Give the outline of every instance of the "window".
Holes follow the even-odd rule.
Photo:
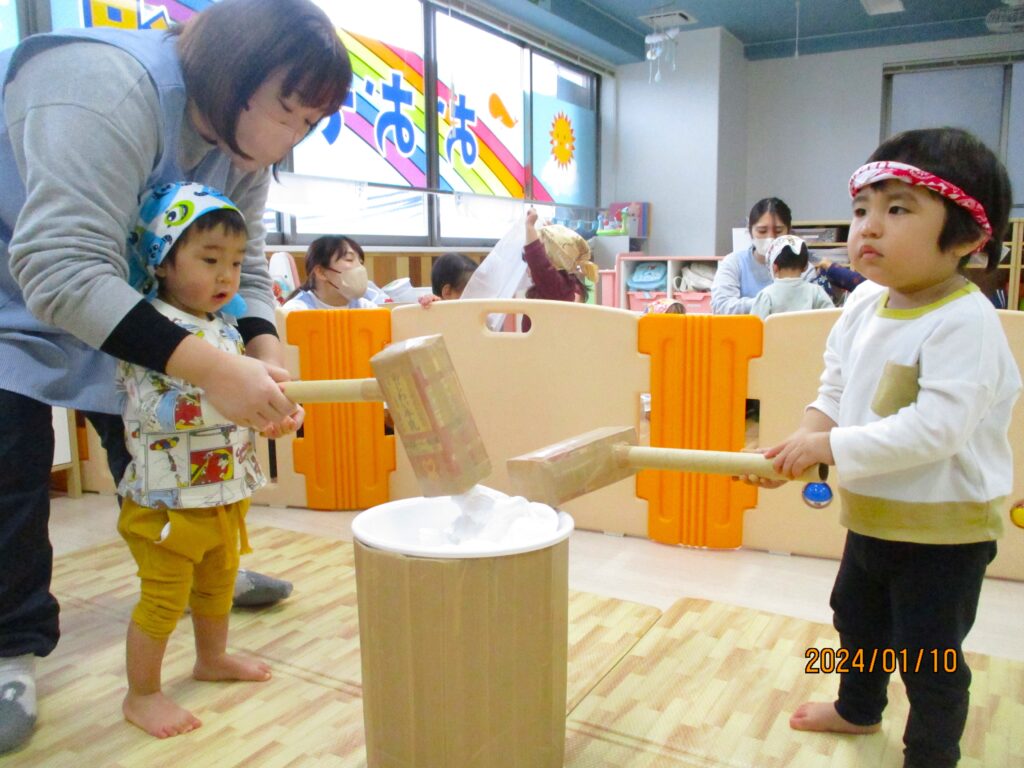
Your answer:
[[[345,232],[367,242],[382,241],[426,245],[481,243],[499,239],[518,218],[524,201],[535,201],[567,223],[595,218],[597,199],[597,76],[569,65],[428,0],[376,0],[368,3],[314,0],[331,17],[350,55],[354,74],[351,94],[339,112],[328,117],[291,153],[287,183],[308,188],[296,194],[270,196],[289,211],[286,217],[267,212],[268,231],[283,230],[275,239],[309,241],[319,234]],[[49,0],[53,28],[91,26],[160,29],[186,20],[216,0],[156,3],[139,0]]]
[[[339,35],[349,52],[353,70],[352,91],[339,113],[329,117],[293,151],[293,168],[296,174],[345,180],[358,183],[337,186],[337,204],[329,213],[296,216],[296,233],[303,236],[332,231],[356,235],[427,238],[428,216],[425,191],[429,188],[426,144],[425,85],[423,47],[423,7],[419,0],[381,0],[365,4],[318,2],[339,27]]]
[[[943,126],[959,127],[969,131],[983,141],[999,155],[1007,165],[1014,193],[1012,216],[1024,215],[1024,74],[1024,65],[1013,56],[995,61],[990,60],[945,66],[908,67],[886,73],[886,113],[883,119],[883,135],[888,136],[909,129]],[[954,93],[958,96],[954,100],[948,96]]]
[[[1003,66],[978,66],[932,71],[910,72],[893,75],[891,87],[891,115],[888,135],[911,129],[942,126],[957,127],[969,131],[995,150],[999,149],[1002,118],[1003,86]],[[956,98],[950,98],[950,94],[956,94]]]
[[[165,6],[159,3],[150,3],[139,0],[50,0],[51,29],[56,29],[105,26],[128,29],[167,29],[172,23],[185,21],[200,10],[210,4],[214,0],[200,0],[185,5],[174,1]]]
[[[1008,142],[1006,160],[1013,191],[1014,215],[1024,215],[1024,63],[1015,63],[1012,67],[1011,75],[1012,79],[1009,112]]]
[[[6,49],[15,46],[18,42],[20,38],[20,32],[18,20],[17,5],[13,0],[6,0],[0,4],[0,49]]]
[[[520,44],[500,37],[460,19],[438,13],[436,18],[437,42],[437,132],[438,190],[459,194],[439,196],[439,209],[442,238],[484,238],[501,236],[517,217],[521,205],[499,200],[476,199],[477,196],[521,200],[526,196],[525,141],[526,111],[528,107],[528,51]]]
[[[566,205],[595,206],[597,197],[596,164],[593,160],[597,152],[596,129],[597,124],[595,84],[594,77],[535,52],[532,56],[532,95],[533,123],[532,138],[534,178],[533,197],[538,200],[555,201]]]

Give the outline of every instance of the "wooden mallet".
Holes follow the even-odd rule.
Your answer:
[[[294,402],[310,403],[386,401],[398,434],[425,496],[454,495],[464,493],[491,473],[491,465],[442,336],[435,335],[414,338],[390,345],[370,359],[375,379],[296,381],[281,383],[285,395]]]
[[[650,469],[730,475],[753,475],[770,479],[787,479],[775,472],[771,461],[756,453],[749,453],[663,448],[638,446],[636,430],[631,427],[608,427],[595,430],[507,460],[507,468],[513,492],[532,500],[555,506],[628,477],[641,469]],[[821,464],[806,471],[797,479],[817,483],[824,483],[828,476],[828,465]]]

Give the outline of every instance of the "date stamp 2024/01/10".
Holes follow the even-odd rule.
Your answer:
[[[914,673],[922,672],[943,673],[955,673],[958,668],[958,653],[954,648],[938,649],[919,649],[915,650],[884,648],[850,650],[845,648],[810,647],[805,650],[806,663],[805,674],[824,674],[857,672]]]

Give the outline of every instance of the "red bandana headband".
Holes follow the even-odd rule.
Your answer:
[[[852,175],[849,182],[850,196],[854,197],[865,187],[884,180],[896,180],[912,185],[923,186],[950,200],[967,211],[990,239],[993,233],[992,228],[982,204],[955,185],[931,173],[908,164],[891,161],[878,161],[861,166]]]

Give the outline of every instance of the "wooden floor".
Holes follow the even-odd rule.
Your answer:
[[[164,675],[166,691],[204,720],[197,732],[165,741],[154,740],[122,720],[124,631],[135,599],[134,563],[119,540],[61,555],[55,565],[54,590],[62,602],[62,640],[55,653],[39,662],[40,724],[27,749],[0,760],[2,766],[149,768],[179,765],[229,767],[364,766],[355,588],[351,545],[344,541],[253,524],[254,553],[245,566],[294,580],[294,596],[273,608],[232,614],[231,649],[262,657],[274,667],[274,678],[266,683],[198,683],[189,677],[193,656],[187,620],[171,639]],[[681,768],[685,766],[839,768],[899,766],[906,701],[900,682],[893,682],[884,731],[869,737],[843,737],[792,732],[785,723],[795,705],[807,699],[831,700],[838,682],[834,675],[804,675],[806,647],[836,647],[835,631],[825,624],[707,600],[684,598],[662,608],[574,590],[570,598],[569,682],[566,765],[575,768]],[[963,767],[1024,766],[1024,662],[971,654],[975,676]]]

